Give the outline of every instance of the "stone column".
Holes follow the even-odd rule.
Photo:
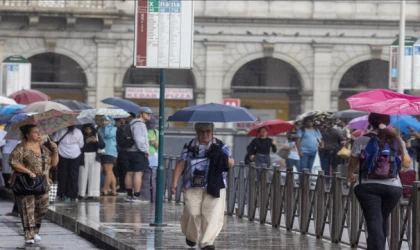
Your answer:
[[[115,69],[116,56],[115,49],[116,41],[114,40],[96,39],[95,41],[97,44],[97,73],[96,96],[96,107],[105,107],[108,106],[104,104],[100,101],[108,97],[114,97],[114,91]]]
[[[314,62],[313,85],[313,109],[322,111],[325,110],[327,111],[331,109],[331,82],[332,74],[331,70],[332,62],[332,51],[333,45],[329,44],[313,44],[314,56]]]
[[[309,111],[314,110],[313,105],[313,92],[311,91],[301,91],[301,109],[301,113],[304,113]],[[291,119],[293,118],[294,120],[293,116]]]
[[[205,89],[200,88],[198,89],[194,89],[194,93],[196,97],[195,99],[196,103],[196,105],[204,104],[205,102]]]
[[[85,88],[86,98],[86,104],[93,107],[94,108],[96,108],[96,102],[97,98],[96,91],[96,87],[87,87]]]
[[[332,91],[331,94],[331,103],[330,107],[331,107],[330,111],[337,111],[339,107],[339,98],[341,94],[339,91]]]
[[[223,68],[224,54],[224,44],[221,43],[205,42],[206,49],[206,53],[205,80],[205,95],[204,99],[206,103],[214,102],[215,103],[222,103],[223,93],[223,78],[224,72]]]

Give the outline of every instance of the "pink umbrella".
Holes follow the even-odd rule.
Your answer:
[[[351,108],[353,109],[383,114],[396,115],[420,115],[420,97],[402,94],[387,90],[381,89],[377,89],[371,91],[363,92],[352,96],[346,99],[349,103]]]

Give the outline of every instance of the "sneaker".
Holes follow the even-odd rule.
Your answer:
[[[186,238],[186,244],[191,247],[194,247],[196,244],[196,242],[191,241]]]
[[[31,240],[25,240],[25,244],[34,244],[35,243],[34,239],[29,239]]]
[[[134,198],[134,196],[125,196],[127,197],[123,200],[126,202],[133,202]]]
[[[143,203],[150,202],[150,201],[141,196],[137,197],[133,197],[135,198],[131,201],[135,202],[139,202]]]
[[[35,242],[40,242],[41,241],[41,237],[37,234],[35,234],[34,239]]]

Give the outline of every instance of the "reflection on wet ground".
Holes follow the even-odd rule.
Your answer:
[[[154,221],[154,203],[125,203],[121,197],[106,197],[97,202],[80,201],[76,203],[58,203],[50,205],[50,210],[54,213],[77,221],[82,225],[91,228],[101,234],[107,235],[108,241],[118,242],[118,249],[187,249],[185,238],[181,232],[179,222],[183,205],[174,203],[164,203],[164,221],[169,226],[160,228],[152,227],[148,224]],[[328,250],[334,250],[351,249],[347,246],[339,245],[295,233],[273,228],[269,225],[263,225],[243,219],[226,216],[224,227],[215,244],[218,249],[273,249],[280,250],[284,249],[305,250],[319,249]]]

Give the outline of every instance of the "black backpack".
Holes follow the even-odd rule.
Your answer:
[[[117,145],[120,150],[126,150],[134,146],[135,144],[131,129],[131,126],[140,121],[137,121],[131,124],[126,124],[122,126],[117,129],[116,137]]]

